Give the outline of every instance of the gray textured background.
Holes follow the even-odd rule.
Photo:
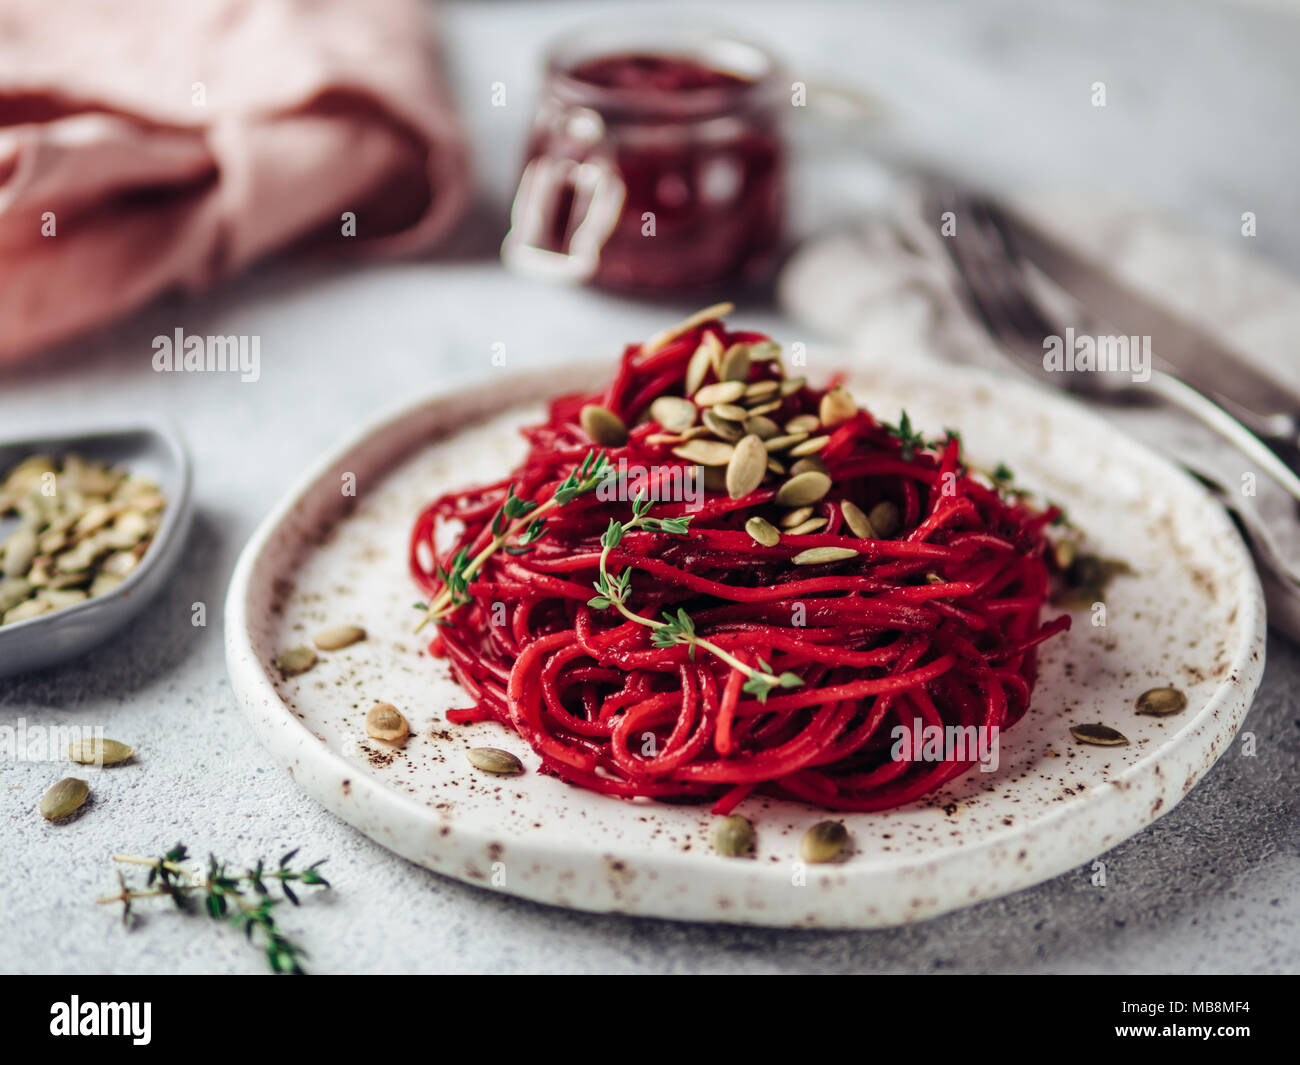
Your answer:
[[[510,899],[431,875],[383,851],[304,797],[252,739],[224,678],[220,607],[236,554],[253,526],[306,464],[360,420],[415,392],[487,373],[490,344],[504,341],[511,367],[617,348],[676,313],[580,292],[543,288],[505,275],[492,258],[530,109],[540,42],[594,13],[590,4],[449,4],[442,19],[452,78],[476,149],[485,228],[460,238],[454,255],[427,262],[344,270],[268,266],[204,299],[160,305],[31,369],[0,376],[0,433],[135,410],[168,413],[180,423],[195,455],[197,515],[187,557],[170,590],[125,631],[83,660],[52,672],[0,682],[0,721],[95,726],[139,748],[135,763],[93,775],[94,805],[70,825],[48,827],[33,808],[59,769],[43,763],[0,762],[0,971],[262,972],[263,961],[235,936],[156,907],[131,934],[89,900],[113,887],[112,852],[154,853],[179,839],[241,861],[299,844],[310,857],[327,855],[335,890],[284,916],[310,949],[316,971],[1295,971],[1300,968],[1300,717],[1295,706],[1300,660],[1291,646],[1273,639],[1263,689],[1244,727],[1257,735],[1258,757],[1229,753],[1175,811],[1107,856],[1108,887],[1094,888],[1086,866],[1030,891],[907,929],[867,934],[781,932],[575,914]],[[1259,215],[1258,252],[1300,274],[1294,102],[1300,95],[1300,21],[1267,5],[1175,3],[890,3],[694,5],[779,46],[797,76],[854,79],[885,101],[894,144],[1014,190],[1065,181],[1147,202],[1206,232],[1235,237],[1243,209]],[[852,148],[809,137],[795,188],[797,228],[819,230],[872,200],[877,187]],[[261,335],[264,374],[259,384],[150,372],[151,338],[181,325],[187,332]],[[1108,108],[1088,106],[1088,85],[1107,81]],[[507,82],[509,107],[489,106],[491,82]],[[746,319],[779,333],[789,326],[760,310]],[[190,626],[190,605],[208,604],[208,628]]]

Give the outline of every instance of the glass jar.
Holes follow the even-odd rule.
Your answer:
[[[542,100],[529,139],[527,157],[502,254],[508,266],[525,274],[628,291],[672,292],[737,280],[760,281],[775,261],[784,205],[784,155],[780,118],[786,98],[777,64],[764,50],[727,34],[691,26],[609,27],[573,35],[550,51]]]

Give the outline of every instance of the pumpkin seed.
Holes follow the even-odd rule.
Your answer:
[[[767,467],[768,471],[778,476],[783,476],[786,472],[784,466],[774,458],[769,455],[767,462]]]
[[[825,496],[831,487],[831,479],[826,474],[814,471],[809,471],[794,476],[783,483],[777,491],[776,500],[778,505],[789,508],[800,507],[816,502]]]
[[[1188,703],[1186,695],[1179,690],[1171,687],[1149,689],[1142,693],[1136,701],[1136,711],[1139,715],[1164,716],[1175,714],[1185,709]]]
[[[1055,562],[1059,569],[1064,572],[1070,569],[1077,556],[1077,544],[1071,540],[1060,540],[1053,546],[1053,553]]]
[[[746,431],[765,440],[780,434],[780,429],[776,422],[765,416],[759,415],[747,417],[743,424]]]
[[[842,856],[848,845],[848,835],[847,830],[842,822],[828,820],[817,823],[806,832],[800,843],[800,854],[805,863],[818,864],[833,862]]]
[[[715,825],[712,835],[713,847],[718,854],[729,857],[742,857],[753,853],[755,846],[753,827],[749,821],[742,816],[732,815],[724,818]]]
[[[135,569],[139,562],[139,556],[127,551],[121,551],[110,555],[105,559],[101,569],[103,573],[125,578]]]
[[[2,573],[5,578],[15,578],[26,575],[37,552],[37,532],[33,526],[23,526],[13,533],[5,543],[4,561]]]
[[[366,630],[359,626],[346,624],[328,628],[317,634],[313,641],[318,649],[325,651],[335,651],[366,639],[367,635]]]
[[[814,565],[840,561],[857,556],[859,552],[852,549],[836,547],[818,547],[805,550],[793,556],[792,562],[797,565]]]
[[[87,592],[79,589],[52,588],[44,590],[42,597],[49,605],[51,610],[60,610],[84,601],[88,598]]]
[[[827,525],[827,519],[822,517],[817,517],[805,521],[787,530],[787,535],[794,536],[810,534]]]
[[[4,614],[3,624],[12,624],[42,615],[49,612],[54,608],[40,595],[26,600],[13,607]]]
[[[675,433],[684,431],[694,425],[697,417],[698,410],[694,403],[684,398],[673,396],[660,396],[651,403],[649,410],[650,416],[662,426],[666,431]]]
[[[0,616],[28,598],[34,587],[30,581],[24,578],[8,578],[0,581]]]
[[[720,381],[734,381],[745,382],[749,376],[751,359],[748,345],[737,343],[728,348],[724,354],[720,365],[719,374]]]
[[[304,645],[289,649],[281,653],[275,661],[275,665],[284,678],[300,674],[310,670],[317,662],[316,652],[310,647]]]
[[[791,434],[802,433],[807,434],[817,429],[820,423],[816,415],[806,414],[801,414],[789,420],[785,426],[785,431]]]
[[[749,413],[745,408],[733,404],[725,403],[713,405],[712,411],[717,416],[732,422],[742,423],[749,417]]]
[[[744,434],[742,426],[718,416],[713,408],[704,409],[702,417],[704,424],[713,434],[721,439],[731,443],[738,441]]]
[[[760,516],[754,516],[747,520],[745,527],[748,534],[759,544],[766,547],[776,547],[780,540],[780,533],[776,527]]]
[[[783,405],[783,400],[774,400],[769,402],[764,402],[752,405],[749,409],[751,416],[763,416],[778,411]]]
[[[84,535],[95,532],[106,525],[117,516],[121,508],[114,504],[102,503],[93,506],[88,509],[77,519],[72,527],[76,535]]]
[[[110,593],[123,583],[124,578],[110,573],[102,572],[90,583],[89,596],[93,598]]]
[[[761,484],[766,473],[766,464],[767,454],[761,439],[755,435],[746,435],[737,444],[727,466],[726,485],[729,496],[733,499],[740,499],[750,494]]]
[[[58,821],[71,815],[83,805],[89,794],[88,784],[85,780],[69,777],[59,781],[50,788],[40,800],[39,811],[44,818],[50,821]]]
[[[68,757],[73,761],[84,764],[107,765],[114,765],[125,761],[134,755],[134,749],[116,740],[92,738],[79,740],[70,743],[67,749]]]
[[[773,379],[767,379],[751,383],[746,387],[744,397],[747,401],[752,400],[760,400],[772,396],[778,392],[781,382]]]
[[[732,404],[743,395],[744,387],[743,382],[730,380],[704,386],[695,392],[693,398],[699,406],[704,407],[720,404]]]
[[[806,378],[802,377],[797,377],[784,380],[780,387],[780,393],[782,397],[788,397],[798,392],[804,388],[806,384]]]
[[[467,757],[471,764],[480,770],[497,775],[520,775],[524,770],[522,763],[515,755],[500,749],[489,747],[481,747],[467,750]]]
[[[783,451],[801,442],[807,438],[807,433],[800,434],[784,434],[770,438],[765,441],[765,447],[770,451]]]
[[[1077,726],[1071,726],[1069,730],[1076,740],[1086,744],[1108,746],[1126,745],[1130,742],[1123,734],[1112,728],[1101,724],[1085,724]]]
[[[105,464],[86,460],[75,454],[70,454],[63,459],[63,474],[71,486],[78,492],[89,495],[108,495],[114,492],[126,478],[119,472],[112,469]]]
[[[24,495],[40,483],[41,478],[44,474],[57,471],[54,461],[49,455],[38,454],[30,456],[11,469],[4,483],[4,492],[7,497],[15,500]]]
[[[832,428],[852,418],[857,413],[857,405],[852,395],[841,385],[837,385],[822,396],[819,406],[820,421],[828,428]]]
[[[409,736],[410,730],[408,721],[396,707],[386,702],[377,702],[367,713],[364,724],[366,733],[372,738],[393,744],[403,743]]]
[[[695,439],[673,449],[673,454],[680,458],[708,467],[725,466],[729,463],[734,452],[734,446],[727,442],[703,439]]]
[[[132,548],[148,535],[151,531],[149,519],[140,511],[131,509],[125,511],[118,516],[110,527],[100,534],[96,544],[96,555],[107,549],[123,550]]]
[[[770,340],[762,340],[751,345],[751,360],[756,362],[771,361],[779,361],[782,349],[780,345]]]
[[[731,302],[721,302],[700,310],[677,324],[659,333],[640,345],[643,356],[658,350],[678,337],[703,324],[730,314],[735,308]]]
[[[807,505],[790,511],[780,518],[780,525],[784,528],[791,528],[802,523],[812,516],[813,512],[813,506]]]
[[[814,471],[824,473],[828,473],[828,468],[824,460],[816,455],[799,458],[790,468],[791,474],[797,474],[805,472]]]
[[[849,528],[855,536],[864,539],[876,539],[875,534],[867,514],[849,500],[841,500],[840,506],[841,512]]]
[[[588,404],[581,409],[579,417],[580,424],[585,433],[597,444],[612,447],[622,446],[627,441],[627,427],[620,417],[608,409],[597,404]]]
[[[870,524],[876,535],[876,539],[890,539],[897,533],[901,523],[901,517],[899,509],[896,504],[888,500],[880,502],[873,506],[868,516]]]
[[[830,439],[826,434],[808,439],[790,448],[789,452],[791,456],[801,457],[819,452],[826,446]]]
[[[720,365],[722,346],[715,333],[710,332],[705,335],[688,364],[684,384],[687,395],[693,394],[702,386],[710,371],[717,371]]]

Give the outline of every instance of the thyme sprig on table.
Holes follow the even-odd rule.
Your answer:
[[[282,900],[271,897],[270,883],[277,883],[286,900],[297,906],[300,900],[290,884],[329,888],[329,882],[318,872],[323,859],[301,869],[289,865],[298,852],[297,847],[283,855],[276,866],[268,869],[262,859],[242,873],[232,873],[227,863],[209,855],[206,873],[194,872],[181,864],[190,857],[184,844],[178,844],[159,858],[114,855],[114,862],[150,867],[144,890],[133,890],[120,870],[118,874],[121,893],[96,900],[98,904],[122,903],[124,926],[131,927],[135,900],[168,896],[181,911],[192,912],[196,900],[201,899],[204,912],[212,919],[224,921],[243,931],[250,942],[259,935],[267,960],[275,973],[303,974],[301,962],[307,952],[282,933],[276,923],[274,911]]]
[[[424,607],[425,615],[416,629],[417,633],[429,621],[440,622],[456,609],[469,601],[468,585],[489,558],[504,546],[506,553],[516,555],[525,553],[546,534],[546,524],[541,515],[551,509],[564,506],[580,496],[592,491],[609,475],[611,468],[606,452],[593,448],[553,493],[552,498],[541,503],[523,500],[514,494],[514,485],[508,486],[506,498],[492,521],[491,530],[494,538],[472,559],[468,547],[461,548],[453,557],[448,568],[437,565],[435,572],[445,587]],[[512,538],[517,538],[513,544],[507,545]]]
[[[647,618],[627,607],[632,570],[629,566],[613,576],[608,569],[609,553],[618,547],[627,533],[638,530],[683,536],[689,534],[690,515],[667,519],[649,517],[651,502],[643,491],[633,500],[633,518],[624,523],[612,519],[601,540],[602,550],[599,562],[599,574],[594,586],[599,594],[587,602],[592,608],[602,610],[612,607],[630,621],[652,629],[651,640],[655,647],[666,648],[680,644],[688,647],[690,657],[694,659],[696,648],[702,648],[747,677],[743,690],[765,703],[773,689],[800,687],[804,681],[790,671],[777,676],[770,666],[760,658],[758,662],[761,668],[750,666],[714,643],[698,635],[693,621],[683,608],[674,613],[665,609],[662,621]]]

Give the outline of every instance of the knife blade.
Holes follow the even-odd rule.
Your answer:
[[[1127,336],[1150,337],[1155,368],[1168,372],[1222,406],[1256,434],[1293,445],[1300,445],[1300,400],[1210,334],[1118,280],[1109,270],[1043,231],[1040,227],[1002,204],[985,203],[992,220],[1006,238],[1008,250],[1040,271],[1091,315]]]

